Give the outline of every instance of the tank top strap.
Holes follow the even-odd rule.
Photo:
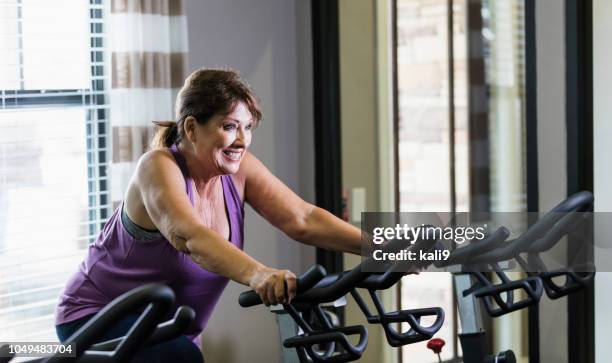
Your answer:
[[[241,249],[243,246],[243,237],[244,215],[244,207],[242,201],[234,183],[231,175],[221,175],[224,196],[229,220],[231,224],[231,242]]]
[[[169,149],[174,157],[182,173],[185,180],[186,190],[188,196],[191,204],[195,206],[195,201],[194,197],[193,188],[192,178],[190,177],[189,172],[186,161],[184,157],[180,152],[176,144],[173,144]]]

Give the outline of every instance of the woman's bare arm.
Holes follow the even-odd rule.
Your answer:
[[[357,254],[361,254],[361,230],[343,221],[332,214],[303,200],[277,178],[252,154],[247,153],[242,162],[238,177],[244,180],[245,192],[245,200],[260,214],[272,224],[284,232],[293,239],[311,245],[327,249]]]
[[[266,304],[284,302],[284,280],[288,283],[289,296],[293,297],[295,293],[295,275],[285,270],[277,270],[266,267],[227,241],[219,234],[201,223],[185,192],[184,179],[171,154],[164,150],[153,150],[144,155],[139,163],[134,181],[140,193],[144,205],[151,220],[169,242],[179,251],[186,253],[198,264],[205,269],[256,289]]]

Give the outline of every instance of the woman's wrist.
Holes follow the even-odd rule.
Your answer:
[[[266,266],[254,260],[253,260],[251,264],[246,268],[242,278],[240,282],[249,287],[253,287],[253,282],[257,279],[258,275],[261,275],[267,268]]]

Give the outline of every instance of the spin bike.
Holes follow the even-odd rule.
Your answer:
[[[70,353],[58,353],[52,356],[28,361],[28,363],[57,363],[61,362],[82,363],[103,363],[126,362],[143,347],[150,346],[180,337],[195,318],[195,312],[190,307],[184,306],[179,307],[170,321],[162,322],[174,305],[175,295],[169,287],[161,284],[148,284],[125,293],[111,302],[64,342],[63,346],[70,347]],[[98,343],[107,331],[124,318],[140,310],[141,314],[125,336]],[[0,346],[0,363],[9,363],[14,357],[10,354],[8,345]]]
[[[383,272],[370,272],[373,261],[370,257],[350,271],[336,274],[329,274],[319,265],[314,266],[297,279],[297,294],[290,304],[271,307],[277,317],[281,339],[283,343],[282,358],[284,363],[311,362],[326,363],[349,362],[360,358],[367,347],[368,331],[364,325],[358,325],[342,327],[334,325],[328,314],[323,310],[322,305],[341,306],[345,304],[345,295],[349,294],[353,297],[364,314],[366,323],[380,325],[383,329],[388,343],[395,347],[429,340],[442,326],[445,315],[442,308],[433,307],[386,312],[377,292],[394,286],[401,279],[408,267],[400,263],[387,263]],[[395,252],[406,249],[417,252],[422,251],[426,252],[436,248],[437,242],[430,238],[420,240],[408,247],[406,241],[392,241],[383,248],[385,252]],[[240,294],[239,303],[242,307],[249,307],[263,303],[253,290]],[[366,290],[375,308],[372,312],[357,289]],[[426,268],[430,262],[424,261],[413,261],[410,267],[417,268]],[[430,326],[422,324],[422,317],[432,316],[434,321]],[[401,323],[408,323],[409,329],[402,332],[396,328]],[[357,343],[352,343],[350,338],[356,338]]]
[[[582,225],[589,216],[585,212],[592,210],[593,196],[590,192],[583,191],[570,196],[533,224],[520,236],[516,240],[506,241],[510,233],[505,227],[501,227],[486,239],[455,250],[450,255],[447,260],[436,262],[436,267],[460,266],[461,271],[453,274],[462,332],[459,336],[463,352],[463,362],[468,363],[512,363],[516,361],[514,353],[510,350],[494,354],[487,354],[486,334],[482,324],[482,314],[479,299],[490,317],[496,317],[534,305],[538,303],[544,291],[549,298],[555,300],[585,288],[593,281],[595,274],[595,266],[589,263],[582,265],[579,272],[572,266],[548,270],[540,254],[551,249],[565,236],[571,233]],[[528,276],[513,282],[502,269],[499,263],[515,260]],[[484,271],[490,271],[497,275],[501,283],[493,283]],[[516,301],[516,293],[523,290],[525,298]],[[563,283],[558,285],[556,278],[562,278]]]

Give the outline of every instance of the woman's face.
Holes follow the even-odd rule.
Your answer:
[[[253,123],[252,116],[245,104],[240,101],[229,114],[224,116],[220,115],[213,116],[211,120],[203,125],[195,124],[194,131],[195,140],[194,144],[197,157],[209,171],[215,174],[232,174],[237,172],[241,161],[245,153],[251,142]]]

